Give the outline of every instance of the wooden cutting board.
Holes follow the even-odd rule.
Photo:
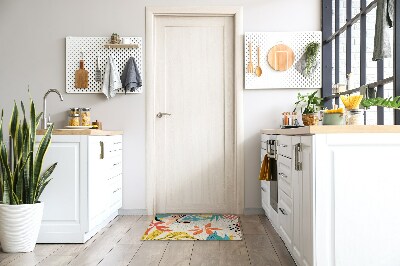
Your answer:
[[[285,71],[290,68],[293,64],[295,59],[295,55],[292,49],[288,46],[284,44],[280,44],[273,46],[269,51],[267,56],[267,60],[272,69],[276,70],[277,71]]]
[[[88,88],[88,71],[84,69],[84,61],[82,60],[80,60],[80,67],[75,73],[75,88]]]

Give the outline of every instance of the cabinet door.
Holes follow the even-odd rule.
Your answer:
[[[314,242],[313,238],[314,234],[313,227],[314,229],[314,178],[313,155],[312,136],[302,136],[301,138],[302,148],[300,157],[302,162],[301,181],[302,185],[301,198],[301,240],[302,260],[301,265],[307,266],[309,265],[313,265],[314,247],[313,249]]]
[[[106,150],[105,139],[108,137],[100,136],[90,136],[88,146],[88,204],[89,224],[89,230],[93,228],[102,222],[108,215],[108,210],[109,194],[107,193],[106,176],[106,164],[107,166],[106,157]]]
[[[44,202],[44,209],[41,227],[37,243],[83,243],[83,233],[87,230],[86,223],[87,219],[86,215],[86,209],[82,202],[85,198],[86,194],[81,191],[86,189],[86,175],[85,171],[86,157],[86,136],[65,136],[53,135],[51,144],[44,159],[43,166],[43,171],[56,162],[58,163],[51,177],[52,179],[40,197],[40,201]],[[37,149],[38,144],[43,136],[37,136],[35,147]]]
[[[293,251],[292,255],[298,266],[303,264],[301,264],[303,254],[302,253],[301,233],[302,207],[302,172],[297,170],[296,171],[295,163],[296,163],[294,154],[295,150],[294,149],[295,145],[301,142],[301,138],[298,136],[293,136],[292,142],[293,144],[292,152],[293,156],[292,165],[292,182],[293,204],[293,242],[292,240]]]
[[[293,137],[293,146],[294,144],[293,154],[295,154],[296,144],[301,144],[301,149],[298,153],[298,156],[293,155],[292,176],[293,200],[293,250],[292,254],[297,264],[307,266],[313,264],[313,247],[314,205],[314,184],[313,180],[314,176],[313,169],[313,159],[312,136],[305,136],[297,137]],[[303,164],[300,170],[295,169],[296,159]]]

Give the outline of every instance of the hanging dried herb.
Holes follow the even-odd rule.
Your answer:
[[[320,44],[316,42],[312,42],[307,45],[305,55],[306,53],[306,71],[305,73],[307,77],[309,77],[311,73],[311,70],[316,61],[316,60],[320,46]]]

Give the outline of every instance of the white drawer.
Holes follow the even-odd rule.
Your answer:
[[[267,149],[267,143],[263,141],[261,143],[261,149],[266,151]]]
[[[264,181],[261,181],[261,189],[262,205],[269,206],[270,202],[270,188],[269,183],[270,182],[262,180]]]
[[[263,142],[267,142],[265,141],[269,140],[271,135],[263,134],[261,134],[261,141]]]
[[[286,193],[288,197],[292,198],[292,174],[291,159],[289,159],[280,155],[278,157],[278,188],[285,192]]]
[[[291,248],[291,241],[293,238],[293,214],[292,210],[293,206],[292,201],[282,190],[278,190],[278,212],[279,234],[286,245],[288,249]]]
[[[292,158],[292,136],[278,135],[277,140],[277,151],[278,155],[280,155],[284,156],[288,158]]]

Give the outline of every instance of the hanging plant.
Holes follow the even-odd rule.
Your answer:
[[[372,106],[386,107],[387,108],[400,109],[400,96],[398,96],[392,99],[392,97],[387,98],[383,98],[379,97],[375,98],[364,99],[361,101],[361,105],[368,109]]]
[[[316,42],[312,42],[307,45],[305,54],[306,56],[305,61],[306,59],[306,69],[305,73],[307,77],[310,76],[313,65],[315,64],[318,53],[320,46],[320,44]]]

